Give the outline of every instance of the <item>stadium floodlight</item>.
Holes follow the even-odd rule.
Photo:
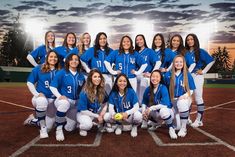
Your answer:
[[[213,33],[217,32],[217,22],[215,19],[215,21],[208,23],[197,24],[194,28],[191,29],[189,33],[193,33],[196,34],[200,42],[200,46],[203,48],[207,48],[208,52],[210,50],[209,43],[210,37],[214,36],[213,35]]]
[[[27,19],[24,21],[24,25],[25,31],[26,32],[30,35],[32,35],[34,47],[35,49],[35,42],[38,41],[43,42],[44,38],[44,27],[45,27],[43,22],[39,20],[33,19]]]
[[[145,37],[148,47],[151,47],[152,41],[153,35],[154,37],[154,27],[153,23],[149,20],[139,19],[140,20],[136,20],[132,23],[134,24],[133,27],[133,37],[132,35],[133,40],[134,40],[136,35],[141,34],[143,34]],[[132,41],[134,42],[136,41]]]
[[[87,24],[88,26],[87,30],[88,29],[87,33],[88,32],[89,32],[91,36],[91,40],[94,41],[96,36],[99,32],[103,32],[107,33],[107,36],[109,32],[110,34],[108,27],[108,20],[106,19],[100,18],[96,18],[98,19],[92,19],[88,20]]]

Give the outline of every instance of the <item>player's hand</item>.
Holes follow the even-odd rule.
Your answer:
[[[121,74],[121,71],[119,70],[116,71],[118,76],[118,74]]]
[[[135,74],[136,71],[133,69],[131,71],[132,74]]]
[[[103,116],[99,115],[100,116],[96,119],[98,119],[98,123],[103,123],[104,119],[103,120]]]
[[[42,93],[39,93],[38,97],[44,97],[46,96]]]
[[[147,72],[146,72],[142,74],[144,75],[142,76],[149,78],[150,78],[151,73]]]
[[[146,109],[143,115],[144,120],[148,120],[149,115],[150,111],[149,107],[148,109]]]
[[[66,96],[63,95],[59,97],[59,100],[68,100]]]
[[[123,120],[126,120],[128,118],[128,114],[125,112],[120,113],[122,114],[123,118]]]
[[[200,70],[197,70],[196,74],[199,75],[203,75],[203,73],[202,69],[198,69]]]
[[[167,69],[165,68],[160,68],[160,71],[163,72],[167,72]]]

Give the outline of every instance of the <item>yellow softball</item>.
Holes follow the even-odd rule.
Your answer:
[[[117,113],[114,115],[114,119],[118,121],[118,120],[122,120],[123,116],[121,113]]]

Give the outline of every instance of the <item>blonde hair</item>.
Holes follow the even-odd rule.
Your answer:
[[[182,55],[178,55],[174,58],[173,63],[173,67],[176,59],[177,58],[182,58],[183,60],[183,69],[180,70],[183,72],[183,83],[185,92],[189,94],[190,96],[190,92],[188,80],[188,69],[186,65],[186,62],[183,56]],[[172,69],[172,73],[170,79],[170,85],[169,87],[170,97],[172,101],[174,100],[174,96],[175,80],[175,75],[176,71],[174,66]]]
[[[52,33],[54,37],[54,40],[52,44],[53,48],[55,48],[55,34],[51,31],[47,31],[45,34],[44,41],[45,39],[46,52],[48,53],[50,51],[48,39],[47,41],[47,35],[50,33]]]
[[[85,35],[89,35],[91,39],[91,37],[90,34],[87,32],[83,33],[81,36],[80,34],[79,42],[80,42],[77,46],[80,54],[84,54],[83,53],[85,50],[85,46],[83,42],[84,37]],[[91,41],[90,39],[89,46],[91,42]]]

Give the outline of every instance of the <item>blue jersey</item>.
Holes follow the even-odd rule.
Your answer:
[[[45,61],[45,59],[47,54],[46,47],[45,45],[42,45],[40,46],[36,49],[34,50],[30,53],[33,58],[37,61],[38,58],[40,60],[39,63],[39,64],[43,64]]]
[[[57,53],[59,55],[60,63],[61,61],[61,66],[64,67],[64,57],[65,59],[68,54],[69,53],[78,54],[78,50],[77,47],[75,47],[71,49],[67,48],[64,46],[60,46],[58,47],[57,47],[54,49]]]
[[[27,82],[31,82],[33,84],[37,83],[36,84],[36,89],[38,93],[42,93],[48,98],[55,98],[55,97],[52,93],[49,88],[51,82],[55,75],[57,71],[58,70],[52,70],[48,72],[42,72],[41,70],[41,66],[38,66],[34,68],[30,74],[28,78]]]
[[[114,106],[114,108],[117,113],[124,112],[128,110],[132,109],[135,104],[138,103],[138,99],[136,94],[134,90],[132,88],[128,88],[126,92],[126,95],[124,96],[120,96],[120,94],[118,92],[112,91],[109,96],[109,104],[115,105]]]
[[[194,52],[187,51],[185,55],[187,67],[188,65],[188,68],[191,64],[195,63],[197,64],[196,65],[194,69],[193,69],[192,73],[194,73],[198,70],[203,68],[205,66],[213,61],[214,61],[213,57],[208,54],[209,53],[204,50],[204,49],[200,49],[200,54],[198,62],[196,63],[195,56]]]
[[[159,60],[156,54],[152,49],[146,48],[140,52],[139,53],[143,59],[148,65],[144,71],[144,72],[148,72],[151,73],[154,67],[156,62],[159,61]]]
[[[103,74],[107,74],[109,73],[104,64],[104,62],[107,56],[105,51],[99,50],[98,51],[98,57],[95,57],[94,55],[95,51],[94,53],[94,47],[90,47],[92,48],[89,48],[86,52],[82,54],[81,59],[84,62],[92,69],[96,68],[97,69],[103,73]],[[110,49],[110,53],[112,50],[113,49]]]
[[[160,68],[168,68],[171,64],[172,63],[175,56],[175,52],[174,54],[173,51],[171,49],[167,48],[166,48],[164,52],[164,58],[161,64]],[[156,52],[158,58],[160,61],[162,57],[161,52],[160,50]]]
[[[177,76],[176,74],[175,79],[175,84],[174,93],[174,97],[177,98],[181,96],[186,93],[185,89],[183,88],[185,87],[184,82],[183,74],[182,72]],[[194,82],[194,81],[191,74],[189,72],[187,73],[188,79],[189,89],[192,90],[196,89]],[[171,72],[170,70],[168,73],[167,71],[164,75],[164,80],[165,82],[168,86],[168,88],[170,84]]]
[[[82,87],[85,82],[85,80],[84,75],[77,72],[76,75],[73,75],[70,71],[68,72],[64,69],[63,69],[59,71],[54,78],[50,86],[57,88],[61,95],[63,95],[70,99],[75,100],[77,100]]]
[[[121,73],[125,74],[128,78],[132,78],[136,77],[134,73],[133,75],[131,72],[133,70],[138,70],[139,67],[141,67],[141,65],[146,63],[144,59],[141,57],[139,53],[135,51],[133,54],[127,53],[119,53],[119,50],[114,50],[116,51],[112,51],[106,59],[110,64],[114,63],[115,65],[115,69],[121,71]]]
[[[99,113],[101,112],[103,107],[102,106],[97,100],[97,99],[93,102],[95,103],[90,102],[87,94],[84,90],[80,93],[79,97],[79,101],[77,103],[77,108],[78,112],[79,112],[83,111],[88,110],[94,113]],[[107,97],[106,95],[105,98],[103,102],[104,103],[106,103],[108,98]]]
[[[167,106],[168,108],[172,108],[172,107],[169,96],[168,90],[166,86],[162,84],[159,84],[158,88],[156,92],[155,94],[154,92],[154,100],[153,105],[156,105],[161,104]],[[147,87],[144,93],[143,97],[142,104],[144,104],[149,107],[150,107],[149,101],[150,95],[150,87]]]

